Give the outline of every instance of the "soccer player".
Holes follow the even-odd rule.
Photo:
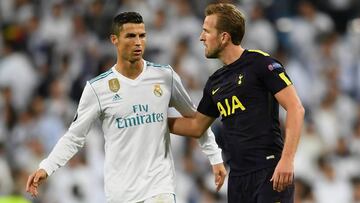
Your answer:
[[[204,44],[206,58],[219,58],[225,65],[214,73],[207,81],[197,112],[193,118],[169,118],[170,131],[176,134],[195,137],[200,136],[211,124],[217,117],[221,116],[223,125],[223,135],[224,145],[223,150],[229,158],[230,171],[228,185],[228,203],[250,203],[279,202],[284,203],[293,202],[294,185],[293,180],[294,173],[293,162],[301,131],[304,115],[304,109],[289,78],[280,62],[272,58],[268,54],[258,50],[247,50],[242,48],[240,44],[245,30],[244,16],[233,4],[209,4],[205,11],[205,18],[200,39]],[[279,119],[279,104],[287,111],[286,118],[285,135],[281,134]]]
[[[168,127],[167,116],[168,107],[173,106],[184,116],[193,116],[196,110],[193,105],[178,76],[171,67],[152,63],[143,59],[143,55],[146,41],[145,25],[140,14],[133,12],[124,12],[115,17],[112,24],[112,33],[110,38],[117,51],[117,62],[111,69],[87,82],[82,94],[76,115],[68,131],[58,142],[48,157],[41,162],[38,170],[28,177],[27,191],[36,197],[38,187],[44,180],[67,162],[84,144],[87,132],[95,120],[100,119],[105,140],[105,169],[104,167],[106,201],[110,203],[129,202],[143,202],[147,203],[156,202],[175,203],[175,179],[173,161],[170,151],[170,136]],[[217,189],[219,189],[223,183],[226,173],[221,156],[221,149],[217,146],[214,136],[210,130],[199,140],[203,151],[208,157],[213,167]]]

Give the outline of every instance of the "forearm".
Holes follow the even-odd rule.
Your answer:
[[[202,131],[199,127],[197,127],[195,119],[191,118],[182,118],[179,117],[175,118],[168,118],[169,129],[171,133],[183,136],[198,138],[202,135],[205,130]]]
[[[299,107],[292,108],[287,111],[286,121],[285,128],[285,140],[284,147],[281,158],[286,160],[293,161],[295,156],[301,133],[302,125],[303,125],[304,113],[304,108],[301,106],[297,106]]]
[[[218,146],[215,140],[215,136],[211,129],[209,127],[206,131],[198,140],[199,145],[202,151],[208,158],[212,166],[220,163],[223,163],[221,150]]]
[[[77,153],[80,148],[82,148],[85,142],[85,136],[83,137],[79,137],[74,135],[67,132],[57,143],[47,158],[42,161],[39,166],[39,168],[41,168],[45,170],[49,176],[53,173],[59,168],[63,166]]]

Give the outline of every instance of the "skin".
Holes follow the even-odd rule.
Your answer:
[[[269,181],[273,181],[273,189],[279,192],[283,191],[288,185],[293,184],[294,168],[293,164],[295,154],[299,140],[305,112],[300,100],[293,86],[288,86],[274,95],[280,105],[287,111],[285,133],[285,140],[284,147],[281,158],[276,167],[272,177]],[[231,37],[229,33],[225,32],[219,32],[216,28],[217,16],[214,14],[205,17],[203,25],[203,30],[200,36],[200,41],[202,41],[205,47],[205,56],[208,58],[217,58],[223,62],[226,65],[230,64],[239,58],[245,50],[239,45],[234,45],[231,41]],[[199,138],[214,121],[215,119],[196,111],[194,118],[169,118],[169,128],[172,133],[190,137]]]
[[[143,56],[146,45],[146,37],[145,26],[143,23],[139,24],[131,23],[127,23],[122,26],[118,35],[111,35],[110,38],[111,43],[115,46],[117,53],[117,62],[115,66],[116,70],[123,75],[131,79],[135,79],[139,76],[143,69]],[[48,175],[44,169],[39,169],[31,174],[28,178],[26,186],[26,191],[34,197],[38,197],[38,187],[47,179]],[[223,163],[212,165],[212,169],[215,176],[215,180],[216,190],[218,191],[222,186],[226,176],[226,170]]]
[[[146,37],[145,26],[143,23],[141,24],[128,23],[123,25],[118,35],[111,35],[110,38],[111,42],[115,47],[117,51],[117,62],[115,67],[118,72],[127,77],[131,79],[135,79],[142,72],[143,66],[143,56],[146,45]]]

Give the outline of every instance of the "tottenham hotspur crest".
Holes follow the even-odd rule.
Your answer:
[[[155,95],[158,97],[162,96],[163,92],[159,84],[155,84],[157,85],[154,85],[154,92],[153,90],[154,94]]]
[[[243,81],[244,75],[242,74],[240,74],[238,78],[238,85],[241,85]]]

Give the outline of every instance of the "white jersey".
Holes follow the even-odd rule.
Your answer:
[[[50,175],[57,169],[65,164],[84,144],[87,133],[90,127],[97,118],[101,120],[105,140],[105,163],[104,174],[106,199],[108,203],[139,202],[158,194],[165,193],[175,193],[175,173],[172,156],[170,150],[170,137],[167,120],[168,106],[174,106],[183,116],[192,116],[196,110],[184,88],[181,83],[179,76],[168,66],[157,65],[144,60],[144,67],[142,72],[134,81],[122,75],[113,67],[108,71],[87,82],[80,100],[76,116],[68,131],[58,142],[48,158],[41,162],[40,166]],[[200,140],[200,146],[212,164],[222,163],[221,151],[216,144],[214,136],[210,130]]]

